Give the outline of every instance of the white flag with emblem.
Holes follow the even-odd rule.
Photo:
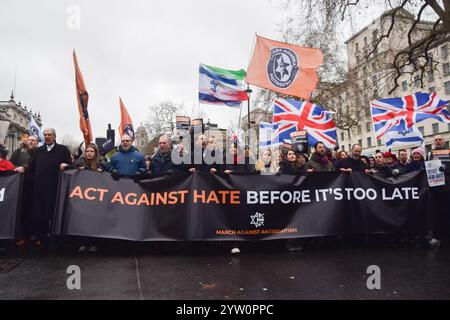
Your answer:
[[[42,146],[44,143],[44,137],[42,129],[39,126],[34,119],[33,115],[30,115],[29,134],[34,136],[38,137],[39,141],[38,146]]]

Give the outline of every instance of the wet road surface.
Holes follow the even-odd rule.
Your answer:
[[[180,299],[223,299],[227,300],[268,299],[428,299],[450,299],[450,248],[444,247],[436,249],[387,247],[333,248],[306,248],[302,251],[290,252],[286,250],[282,241],[255,243],[240,243],[241,255],[230,254],[232,243],[164,243],[140,244],[118,243],[117,247],[103,246],[97,254],[76,252],[76,248],[65,249],[63,253],[34,253],[29,250],[13,250],[0,255],[0,299]],[[69,276],[66,272],[69,265],[78,265],[81,270],[81,290],[68,290],[66,283]],[[369,276],[366,269],[371,265],[379,265],[381,273],[381,290],[368,290],[366,283]]]

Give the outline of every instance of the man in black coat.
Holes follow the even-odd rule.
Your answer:
[[[213,150],[207,149],[208,141],[208,137],[204,134],[199,134],[196,139],[194,146],[194,150],[191,150],[190,157],[191,163],[184,166],[190,171],[188,172],[206,172],[215,173],[222,168],[221,164],[216,163],[215,159],[220,159],[222,156],[216,153],[217,150]]]
[[[10,160],[16,167],[15,171],[19,173],[24,173],[24,178],[21,203],[21,214],[20,223],[21,227],[19,239],[17,240],[16,245],[21,246],[25,245],[26,241],[31,236],[31,231],[29,219],[30,213],[33,210],[31,201],[33,192],[33,178],[29,172],[29,168],[34,154],[38,146],[39,141],[38,137],[32,135],[27,138],[24,148],[20,148],[14,152]]]
[[[43,133],[44,135],[45,144],[37,149],[34,154],[29,170],[34,182],[33,188],[32,201],[33,205],[29,217],[31,225],[32,231],[37,238],[36,245],[39,248],[48,244],[48,234],[55,207],[59,180],[59,173],[65,169],[63,168],[72,162],[70,153],[67,147],[56,143],[56,133],[54,129],[45,129]]]
[[[169,173],[174,173],[182,171],[182,165],[177,165],[173,163],[171,155],[172,151],[172,146],[169,136],[164,135],[159,138],[159,147],[157,151],[151,161],[150,170],[151,174],[155,175],[159,175]]]
[[[367,168],[366,164],[365,163],[361,161],[361,152],[362,148],[359,144],[355,144],[352,148],[351,153],[348,157],[338,162],[337,167],[341,172],[365,172]]]

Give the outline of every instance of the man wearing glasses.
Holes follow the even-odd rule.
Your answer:
[[[146,165],[144,155],[138,151],[132,144],[132,140],[130,136],[125,133],[121,138],[121,144],[118,149],[118,151],[112,156],[111,161],[109,165],[109,170],[112,174],[113,178],[116,180],[121,176],[129,176],[137,179],[139,177],[145,174],[146,170]]]

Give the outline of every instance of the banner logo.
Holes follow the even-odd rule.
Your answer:
[[[257,228],[264,225],[264,214],[262,214],[258,212],[256,212],[255,215],[251,215],[251,222],[250,224],[255,226]]]
[[[296,55],[292,50],[285,48],[275,48],[271,50],[271,55],[267,67],[267,71],[269,79],[273,85],[279,88],[286,88],[290,86],[293,82],[298,72],[298,59]]]
[[[127,124],[124,129],[125,134],[129,135],[133,141],[135,138],[135,136],[134,131],[132,125],[128,124]]]

